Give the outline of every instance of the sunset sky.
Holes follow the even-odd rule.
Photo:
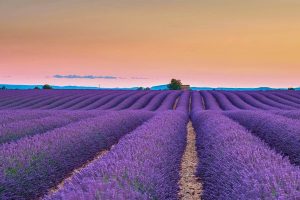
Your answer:
[[[19,84],[85,85],[90,86],[115,87],[148,86],[163,84],[167,83],[172,77],[181,79],[184,83],[197,86],[250,87],[264,86],[281,87],[300,86],[300,0],[151,0],[0,0],[0,83]]]

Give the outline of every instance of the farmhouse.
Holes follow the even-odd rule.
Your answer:
[[[190,85],[182,85],[181,88],[181,90],[190,90]]]

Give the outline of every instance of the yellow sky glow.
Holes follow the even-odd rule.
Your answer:
[[[295,0],[257,0],[251,1],[229,0],[192,0],[182,1],[178,0],[152,1],[140,0],[106,1],[102,0],[98,1],[68,0],[54,1],[50,0],[40,1],[29,0],[25,1],[14,0],[8,1],[0,0],[0,68],[2,72],[1,82],[36,84],[47,82],[51,84],[66,85],[96,85],[101,84],[108,87],[141,85],[146,86],[167,83],[171,77],[181,78],[185,83],[201,86],[226,86],[245,87],[266,85],[276,87],[299,86],[300,62],[300,2]],[[92,80],[56,79],[52,76],[56,74],[97,75],[111,75],[123,78],[112,80]],[[143,77],[148,79],[134,79],[130,77]]]

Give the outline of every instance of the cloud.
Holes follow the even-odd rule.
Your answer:
[[[112,76],[102,76],[86,75],[55,75],[52,77],[62,79],[118,79],[118,77]]]
[[[149,79],[145,77],[125,77],[109,76],[103,76],[87,75],[53,75],[54,78],[61,79],[129,79],[136,80]]]

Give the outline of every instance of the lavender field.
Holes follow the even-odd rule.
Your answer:
[[[202,199],[206,200],[223,199],[300,199],[300,92],[296,91],[145,91],[90,90],[2,90],[0,94],[0,199],[45,199],[49,200],[60,199],[105,199]]]

